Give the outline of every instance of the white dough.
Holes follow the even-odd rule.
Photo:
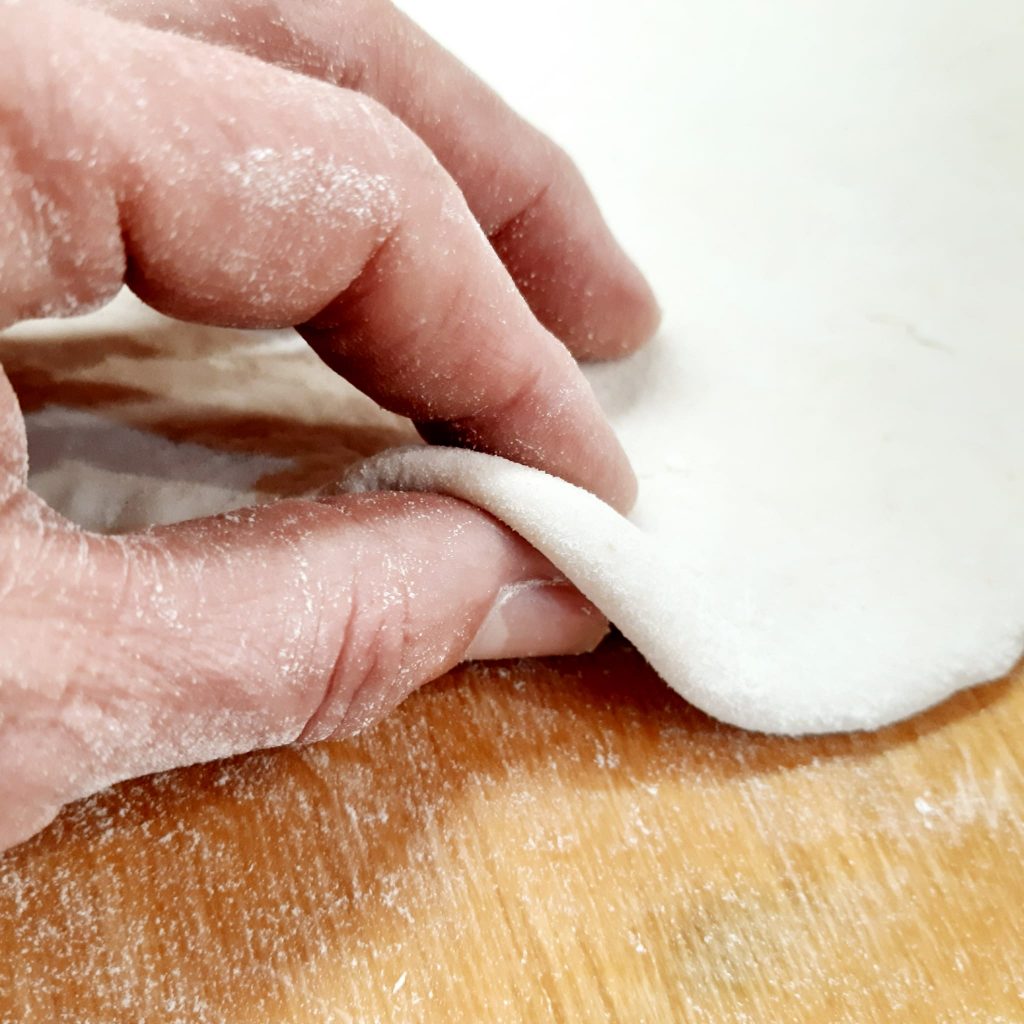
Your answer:
[[[729,722],[756,729],[798,733],[879,726],[1010,670],[1024,642],[1024,10],[1017,0],[870,0],[853,5],[728,0],[720,4],[638,5],[629,18],[658,14],[672,23],[642,34],[643,51],[631,54],[668,95],[640,96],[612,75],[614,88],[647,105],[622,119],[624,156],[608,150],[608,163],[654,150],[653,165],[632,169],[639,190],[663,241],[655,270],[667,316],[660,340],[629,364],[599,367],[590,373],[639,471],[642,495],[631,525],[569,484],[484,456],[436,449],[381,456],[354,475],[350,485],[442,490],[486,507],[544,551],[633,641],[670,685],[702,709]],[[579,38],[579,79],[565,104],[616,108],[611,92],[588,96],[613,29],[603,6],[591,34]]]

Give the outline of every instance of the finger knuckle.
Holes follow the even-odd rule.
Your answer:
[[[401,572],[388,572],[374,583],[367,583],[366,578],[381,575],[381,567],[376,565],[354,574],[357,581],[352,590],[337,644],[337,655],[329,672],[324,693],[303,731],[302,739],[311,741],[355,733],[376,721],[416,682],[417,640],[411,607],[413,591]]]

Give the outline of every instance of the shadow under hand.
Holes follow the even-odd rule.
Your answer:
[[[293,344],[279,332],[248,332],[200,327],[163,318],[123,296],[107,309],[84,318],[20,325],[0,336],[0,359],[25,412],[30,456],[30,481],[58,510],[88,527],[119,530],[175,520],[177,507],[196,515],[231,507],[232,492],[250,501],[312,492],[335,481],[351,462],[384,449],[416,440],[414,429],[404,419],[385,413],[326,368],[297,338]],[[193,502],[186,495],[191,484],[214,489]]]

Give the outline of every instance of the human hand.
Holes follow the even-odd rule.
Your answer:
[[[88,8],[48,1],[5,0],[0,12],[0,327],[26,317],[75,313],[107,301],[125,281],[149,304],[184,320],[249,327],[295,325],[327,363],[385,406],[412,418],[428,440],[469,445],[557,473],[625,508],[636,487],[627,462],[565,346],[588,358],[624,354],[650,335],[658,315],[646,284],[612,240],[577,173],[562,154],[391,7],[377,0],[343,4],[94,0]],[[16,399],[0,375],[0,849],[40,829],[64,802],[129,776],[279,743],[345,734],[377,718],[412,689],[463,659],[589,650],[606,623],[541,557],[484,513],[449,498],[387,494],[279,504],[114,539],[79,532],[25,489],[25,434]]]

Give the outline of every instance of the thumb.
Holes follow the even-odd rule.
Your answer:
[[[62,804],[125,778],[301,739],[316,740],[352,733],[380,717],[410,692],[466,657],[528,656],[589,650],[603,637],[607,623],[541,556],[485,513],[448,497],[383,493],[309,501],[292,500],[122,537],[88,535],[31,512],[31,502],[21,504],[23,521],[7,534],[19,553],[34,552],[34,568],[0,596],[0,849],[29,836],[48,822]]]

